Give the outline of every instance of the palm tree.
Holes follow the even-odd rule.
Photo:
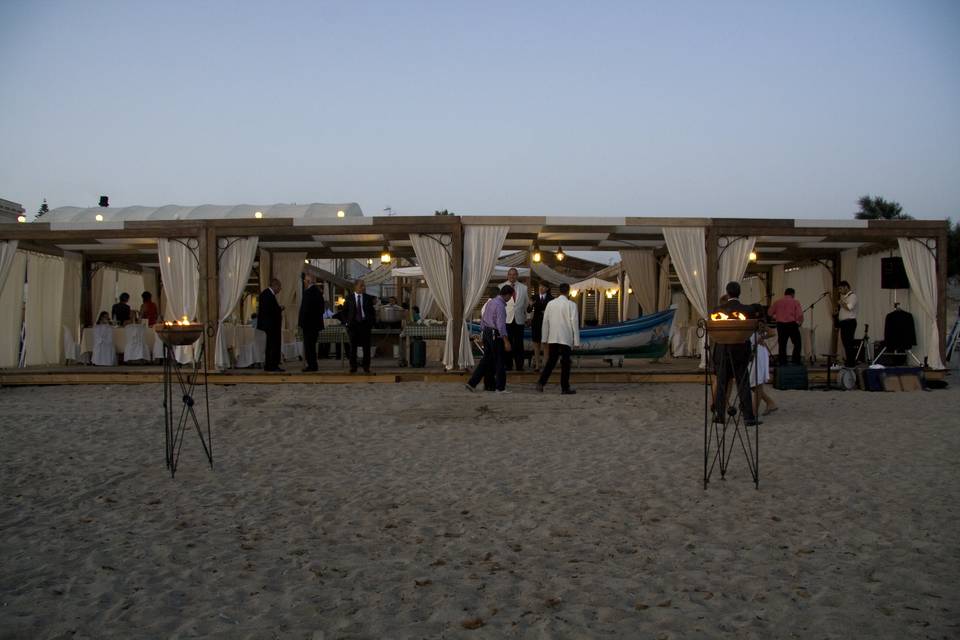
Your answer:
[[[902,207],[899,203],[892,201],[887,201],[881,197],[873,197],[866,195],[859,198],[858,203],[860,210],[855,213],[855,218],[860,219],[910,220],[914,218],[908,214],[903,213]]]

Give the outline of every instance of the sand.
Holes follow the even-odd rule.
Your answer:
[[[0,389],[2,458],[0,636],[15,638],[199,637],[230,638],[698,638],[947,638],[960,636],[959,391],[923,393],[774,392],[782,408],[761,426],[761,484],[755,491],[743,457],[734,457],[728,478],[702,489],[702,388],[692,385],[592,385],[569,397],[517,385],[511,395],[469,394],[456,384],[238,386],[211,388],[216,469],[207,468],[194,433],[187,438],[176,480],[164,468],[159,385]]]

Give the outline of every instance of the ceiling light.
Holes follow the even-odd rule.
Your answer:
[[[345,212],[342,210],[338,210],[336,215],[337,215],[338,218],[344,218],[345,216]]]
[[[751,251],[749,255],[749,260],[752,262],[756,262],[758,258],[757,254],[755,251]]]
[[[532,256],[532,261],[535,263],[539,263],[542,261],[542,257],[541,253],[539,249],[535,248],[533,253]]]
[[[384,247],[381,253],[380,260],[382,264],[388,264],[392,261],[392,257],[389,250],[388,246],[384,244]]]
[[[558,249],[555,255],[558,262],[562,262],[565,258],[566,256],[563,251],[562,246],[558,246]]]
[[[366,261],[366,263],[368,267],[372,267],[373,263],[373,259],[372,258],[368,258]]]
[[[24,214],[20,214],[17,218],[17,221],[20,223],[25,223],[27,220],[26,216]]]
[[[103,219],[103,215],[98,213],[97,215],[96,213],[95,220],[98,222],[102,222],[104,218]]]

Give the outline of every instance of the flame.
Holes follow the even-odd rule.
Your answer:
[[[719,311],[710,314],[710,320],[716,321],[739,320],[745,320],[748,318],[741,312],[733,312],[732,316],[725,313],[726,312]]]

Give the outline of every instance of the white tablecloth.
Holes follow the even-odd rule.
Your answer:
[[[144,343],[154,359],[163,359],[163,343],[157,337],[153,328],[136,325],[132,325],[125,327],[113,327],[113,341],[116,354],[124,354],[127,347],[127,333],[142,331]],[[93,350],[94,342],[94,327],[84,327],[81,331],[80,349],[81,357],[88,359]]]
[[[245,368],[264,363],[265,355],[266,334],[249,325],[238,325],[224,322],[223,329],[228,349],[231,353],[233,366],[237,368]],[[284,360],[294,360],[302,357],[302,341],[296,340],[296,333],[291,330],[283,330],[281,344],[281,355]]]

